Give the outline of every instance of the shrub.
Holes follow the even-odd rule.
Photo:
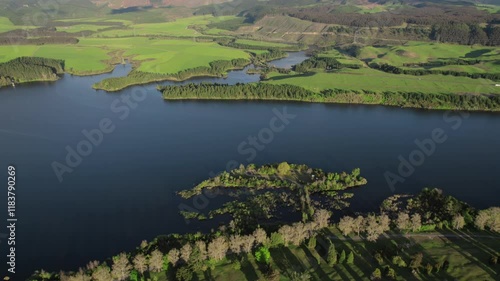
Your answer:
[[[393,264],[398,266],[399,267],[407,267],[407,265],[405,261],[399,256],[395,256],[392,258],[392,262]]]

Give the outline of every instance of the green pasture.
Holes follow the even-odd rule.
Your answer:
[[[85,24],[75,24],[77,25],[65,26],[61,26],[57,27],[57,31],[61,31],[71,33],[76,33],[84,31],[96,31],[110,27],[112,25],[108,26],[99,25]]]
[[[236,43],[241,44],[255,46],[264,47],[268,47],[283,48],[290,47],[290,45],[281,43],[269,42],[259,41],[243,39],[240,39],[236,40]]]
[[[461,77],[438,75],[434,75],[416,76],[391,74],[367,68],[359,69],[343,69],[337,72],[328,73],[322,72],[306,74],[297,74],[285,75],[277,73],[270,73],[269,80],[265,83],[280,84],[290,84],[300,86],[318,92],[322,90],[334,88],[352,90],[369,90],[378,92],[385,91],[419,92],[426,93],[495,93],[500,94],[500,87],[495,87],[495,82],[483,79],[473,79],[465,77]]]
[[[113,37],[136,36],[158,35],[184,37],[191,37],[202,36],[202,34],[190,27],[198,25],[200,26],[204,26],[211,23],[221,21],[231,17],[196,16],[192,17],[178,19],[174,21],[154,23],[149,23],[133,24],[129,25],[127,29],[112,30],[101,32],[96,35],[98,37]]]
[[[115,39],[87,38],[82,39],[80,44],[87,46],[92,46],[98,48],[102,48],[106,47],[110,49],[125,50],[124,56],[128,57],[132,57],[134,61],[140,61],[141,63],[138,70],[148,72],[170,74],[176,73],[183,70],[200,66],[208,66],[210,62],[217,60],[229,60],[239,58],[249,58],[249,54],[242,50],[221,46],[215,43],[203,43],[187,40],[151,40],[147,38],[139,37],[135,38],[119,38]]]
[[[29,26],[14,25],[7,17],[0,17],[0,33],[18,29],[30,29],[35,27]]]

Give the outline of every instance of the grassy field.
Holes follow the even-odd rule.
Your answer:
[[[355,241],[351,239],[343,240],[333,239],[337,252],[344,250],[348,253],[352,250],[355,256],[354,264],[340,264],[330,267],[325,260],[325,250],[320,243],[313,249],[302,246],[298,247],[294,246],[271,249],[271,258],[273,266],[281,272],[280,281],[292,280],[291,275],[295,272],[299,273],[308,272],[312,280],[371,280],[370,276],[377,267],[384,273],[385,267],[392,267],[396,272],[396,280],[495,280],[499,265],[493,267],[487,263],[489,258],[492,254],[499,255],[500,240],[492,238],[446,238],[437,233],[430,233],[430,237],[423,236],[411,237],[380,238],[377,242]],[[252,254],[244,258],[240,269],[234,268],[234,264],[227,260],[221,262],[207,274],[198,273],[198,280],[259,280],[264,277]],[[417,253],[423,253],[423,259],[422,266],[416,275],[412,274],[410,268],[402,268],[392,264],[391,259],[398,245],[405,245],[409,246],[398,253],[408,265],[412,256]],[[450,263],[449,269],[438,272],[432,272],[429,276],[425,271],[424,266],[428,263],[434,266],[437,262],[446,260]],[[381,250],[385,257],[381,265],[374,258],[374,253]],[[336,229],[327,231],[329,237],[340,236]]]
[[[318,57],[323,57],[334,58],[338,61],[343,64],[347,64],[364,65],[364,63],[358,59],[340,53],[339,51],[335,50],[332,50],[318,54]]]
[[[492,81],[481,79],[474,79],[463,77],[436,75],[415,76],[391,74],[367,68],[360,69],[343,69],[337,72],[331,73],[326,73],[322,72],[310,74],[296,75],[286,75],[275,73],[269,74],[269,80],[265,83],[280,84],[290,84],[300,86],[316,92],[326,89],[335,88],[353,90],[392,91],[399,91],[408,92],[412,91],[426,93],[493,93],[500,94],[500,87],[495,87]]]
[[[500,64],[497,63],[500,59],[500,48],[479,46],[469,46],[439,43],[417,42],[412,42],[402,46],[375,47],[371,46],[362,48],[358,58],[366,62],[372,62],[381,64],[385,63],[397,66],[402,66],[406,63],[424,63],[438,60],[455,59],[476,59],[485,61],[475,65],[459,66],[451,65],[439,68],[437,69],[460,70],[473,73],[479,72],[500,73]]]
[[[265,47],[274,47],[278,48],[282,47],[283,48],[290,47],[290,45],[281,43],[268,42],[251,40],[242,39],[238,39],[237,41],[236,39],[236,43],[241,44],[254,46]]]
[[[61,59],[65,60],[65,67],[70,73],[81,74],[85,74],[89,72],[102,72],[110,67],[104,62],[111,58],[106,54],[110,52],[98,47],[75,45],[43,45],[41,46],[0,46],[0,62],[4,62],[18,57],[27,56],[35,56],[48,58]]]
[[[198,25],[205,26],[210,23],[222,21],[232,17],[229,16],[225,17],[201,16],[196,16],[194,17],[184,18],[169,22],[151,23],[132,24],[128,25],[127,29],[120,29],[101,32],[95,35],[97,37],[122,37],[127,36],[150,35],[158,35],[184,37],[194,37],[204,35],[189,27]]]
[[[14,25],[8,18],[4,17],[0,17],[0,33],[1,33],[17,29],[30,29],[35,27],[29,26],[24,26]]]
[[[133,61],[140,61],[141,63],[138,69],[139,71],[167,74],[176,73],[183,70],[200,66],[208,66],[210,62],[217,60],[229,60],[237,58],[249,58],[249,54],[242,50],[235,49],[221,46],[215,43],[203,43],[186,40],[152,40],[142,37],[124,38],[111,39],[90,38],[82,39],[80,44],[88,47],[101,48],[106,47],[110,49],[120,50],[124,50],[124,56],[129,57],[133,57]]]
[[[96,31],[110,27],[110,26],[97,25],[87,24],[75,24],[77,25],[65,26],[57,27],[57,31],[62,31],[70,33],[76,33],[84,31]]]

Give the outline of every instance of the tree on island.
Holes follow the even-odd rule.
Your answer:
[[[136,269],[142,276],[144,273],[147,269],[148,268],[147,261],[146,257],[142,254],[139,254],[135,256],[133,260],[134,269]]]
[[[358,216],[357,218],[353,220],[353,229],[356,233],[359,238],[360,234],[365,228],[366,227],[364,218],[362,216]]]
[[[188,263],[190,258],[190,256],[192,252],[192,248],[190,244],[188,243],[187,243],[181,248],[180,253],[180,259],[181,259],[185,262],[183,263]]]
[[[463,216],[459,214],[458,214],[453,217],[452,222],[453,227],[455,230],[459,230],[463,228],[465,225],[465,220]]]
[[[411,229],[412,227],[409,214],[405,212],[400,212],[396,220],[396,226],[401,232],[405,232]]]
[[[345,216],[339,221],[338,226],[339,230],[341,231],[344,236],[347,236],[353,232],[354,220],[355,219],[349,216]]]
[[[228,243],[225,237],[217,237],[208,244],[208,257],[216,261],[219,261],[225,258],[227,250],[228,250]]]
[[[122,253],[117,256],[113,257],[112,275],[116,280],[121,281],[126,280],[129,276],[132,269],[132,267],[130,264],[126,254]]]
[[[277,168],[278,172],[278,174],[282,175],[283,176],[287,175],[289,173],[290,169],[290,165],[286,162],[283,162],[279,164]]]
[[[149,260],[149,270],[153,272],[159,272],[162,270],[163,266],[163,254],[158,250],[154,250],[151,254],[151,256]]]
[[[100,266],[92,273],[92,279],[96,281],[112,281],[113,279],[112,274],[111,276],[110,268],[106,265],[104,264]]]
[[[178,249],[174,248],[167,253],[167,255],[168,261],[175,267],[178,263],[180,259],[180,251]]]
[[[418,214],[413,214],[411,217],[411,230],[414,232],[419,231],[422,226],[421,222],[421,218],[420,214],[416,213]]]

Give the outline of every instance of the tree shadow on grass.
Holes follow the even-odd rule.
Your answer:
[[[272,251],[272,256],[273,260],[276,265],[280,270],[280,272],[288,276],[290,276],[292,272],[301,272],[308,269],[290,250],[288,247],[280,247]]]
[[[255,268],[252,263],[247,259],[249,258],[245,258],[241,263],[241,270],[244,274],[246,278],[246,280],[259,280],[259,278]]]
[[[300,247],[304,252],[309,261],[309,263],[311,266],[313,272],[317,274],[319,279],[317,280],[329,280],[329,277],[327,273],[321,267],[316,258],[313,254],[309,248],[304,245],[300,245],[302,246]]]
[[[480,246],[476,240],[476,242],[464,233],[460,231],[455,231],[453,232],[460,237],[452,237],[446,239],[455,244],[456,247],[454,249],[470,262],[478,266],[482,269],[494,279],[492,280],[498,280],[498,274],[499,274],[496,270],[491,267],[487,265],[487,260],[490,253]],[[478,253],[464,246],[464,245],[459,242],[463,241],[473,246],[484,254],[484,261],[477,257]]]

